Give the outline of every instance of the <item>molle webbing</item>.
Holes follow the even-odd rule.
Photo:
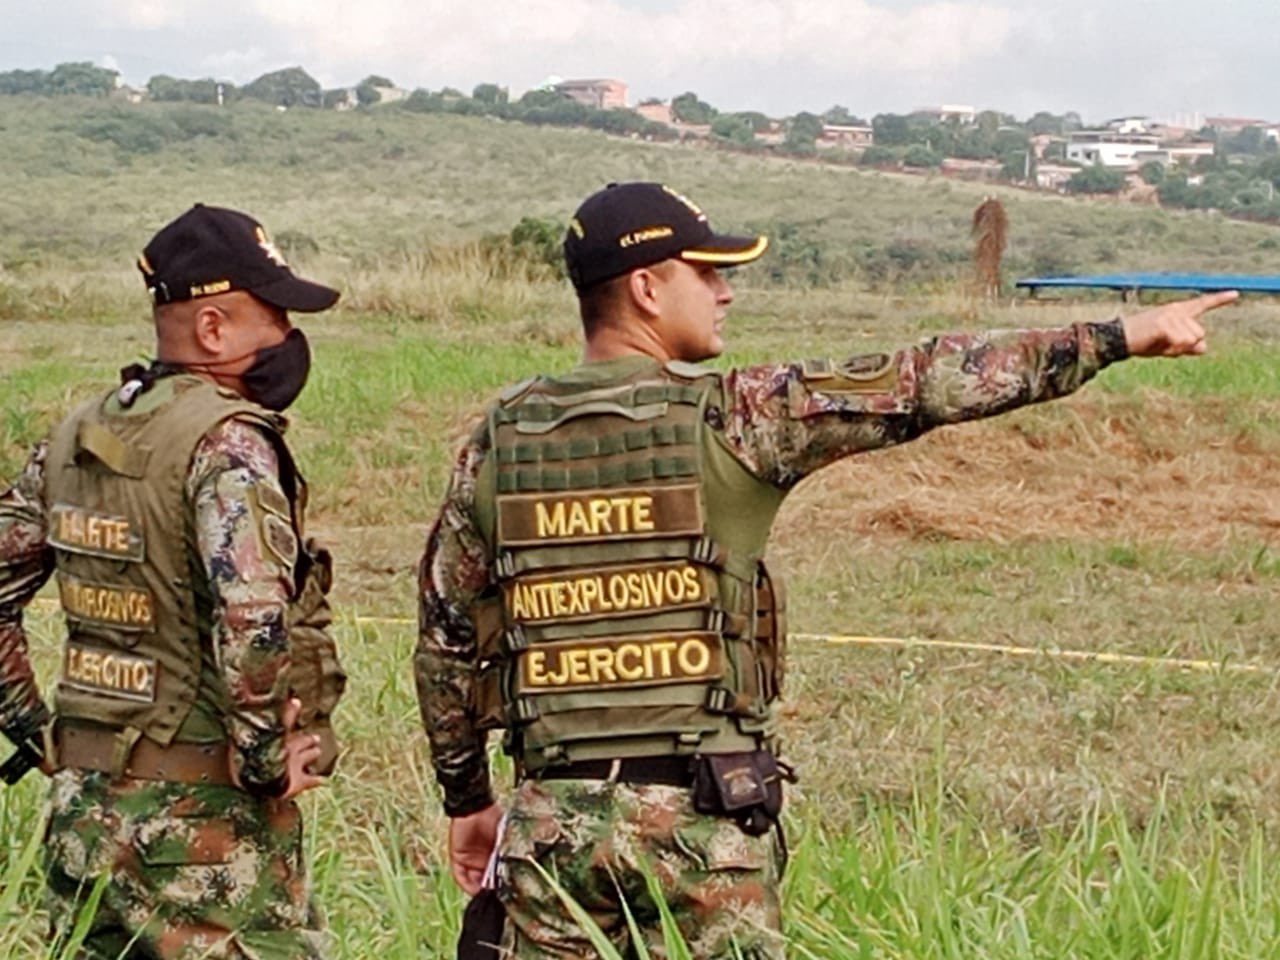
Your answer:
[[[493,531],[495,598],[501,624],[481,638],[482,657],[503,667],[485,675],[499,683],[502,709],[484,712],[511,730],[508,742],[528,770],[564,760],[693,751],[712,742],[717,750],[753,749],[758,728],[743,728],[742,721],[762,722],[768,711],[759,697],[752,641],[754,605],[724,610],[723,599],[749,597],[757,557],[729,557],[707,525],[706,490],[704,404],[718,381],[710,376],[680,378],[652,368],[635,380],[598,387],[539,379],[510,396],[491,413],[489,421],[494,479]],[[727,591],[728,579],[743,581]]]
[[[56,699],[58,717],[146,737],[161,745],[185,738],[202,741],[225,738],[222,726],[202,718],[223,716],[228,695],[220,682],[208,683],[216,673],[206,652],[208,598],[201,595],[201,578],[186,495],[186,479],[196,444],[217,424],[233,416],[255,423],[282,448],[278,435],[281,423],[262,409],[199,378],[182,375],[162,378],[129,409],[120,408],[111,394],[81,406],[52,436],[45,475],[61,601],[67,618],[68,636]],[[291,462],[281,459],[282,474],[291,472]]]

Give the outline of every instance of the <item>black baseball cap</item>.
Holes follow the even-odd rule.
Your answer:
[[[715,234],[702,210],[683,195],[662,184],[646,182],[613,183],[585,200],[570,222],[564,244],[566,268],[578,292],[636,269],[675,257],[693,263],[733,266],[753,261],[764,253],[769,242],[765,236],[735,236]]]
[[[330,308],[339,298],[339,291],[295,276],[259,222],[243,213],[230,209],[197,204],[159,231],[151,240],[137,261],[155,305],[162,305],[235,290],[244,290],[268,303],[287,310],[315,312]]]

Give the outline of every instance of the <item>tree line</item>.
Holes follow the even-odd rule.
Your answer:
[[[468,94],[455,88],[415,89],[393,106],[406,111],[492,117],[532,124],[594,128],[611,134],[672,141],[689,135],[691,126],[712,143],[736,150],[815,156],[826,126],[870,126],[875,143],[861,150],[824,149],[820,154],[829,161],[922,172],[938,169],[946,158],[997,162],[1001,179],[1012,182],[1033,180],[1037,161],[1031,138],[1046,134],[1056,138],[1044,153],[1045,160],[1063,161],[1066,137],[1084,126],[1079,114],[1039,112],[1024,121],[994,110],[979,112],[971,123],[943,120],[926,113],[876,115],[867,120],[837,104],[820,114],[804,111],[777,121],[758,111],[721,111],[690,90],[671,99],[670,112],[679,127],[652,121],[630,108],[601,110],[577,102],[552,89],[534,89],[513,100],[504,86],[481,82]],[[1255,126],[1229,134],[1206,128],[1200,135],[1215,140],[1215,154],[1186,169],[1149,165],[1140,173],[1166,206],[1219,210],[1230,215],[1280,221],[1280,145]],[[161,74],[149,79],[145,93],[154,101],[229,105],[240,99],[286,108],[370,108],[381,103],[394,82],[385,76],[370,75],[352,87],[326,89],[305,70],[296,66],[266,73],[244,86],[211,78],[187,79]],[[49,70],[0,71],[0,95],[110,97],[121,87],[119,72],[86,62],[62,63]],[[1067,182],[1066,191],[1079,194],[1116,194],[1127,188],[1125,173],[1102,167],[1084,167]]]

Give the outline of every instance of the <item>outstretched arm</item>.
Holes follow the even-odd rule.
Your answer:
[[[1205,352],[1202,314],[1236,300],[1236,293],[1221,293],[1169,304],[1106,323],[1077,324],[1066,328],[943,335],[897,353],[857,356],[842,361],[752,366],[733,371],[725,378],[724,409],[711,412],[724,423],[723,437],[756,475],[786,489],[810,473],[845,456],[908,441],[938,426],[996,415],[1021,406],[1062,397],[1076,390],[1105,366],[1129,356],[1176,356]]]

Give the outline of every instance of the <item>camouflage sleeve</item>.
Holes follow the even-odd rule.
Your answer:
[[[289,661],[287,614],[298,547],[288,502],[281,485],[277,453],[272,442],[256,425],[229,419],[208,432],[197,447],[187,479],[187,495],[193,506],[197,548],[207,576],[212,603],[212,637],[214,657],[222,672],[231,701],[227,724],[242,785],[256,794],[275,794],[282,790],[286,773],[281,709],[286,696]]]
[[[422,719],[431,747],[436,776],[444,792],[445,813],[453,818],[476,812],[493,802],[485,734],[475,726],[473,690],[478,663],[477,637],[470,609],[488,583],[487,548],[474,520],[472,508],[478,472],[487,452],[479,432],[460,452],[445,501],[428,537],[419,569],[419,638],[414,658],[414,673]]]
[[[23,610],[53,571],[53,552],[46,542],[46,507],[43,498],[45,446],[42,442],[34,451],[16,483],[0,497],[0,731],[16,742],[24,740],[29,732],[47,723],[50,713],[39,692],[29,655],[27,639],[23,623]]]
[[[745,465],[761,478],[786,489],[814,471],[844,456],[908,441],[940,425],[995,415],[1020,406],[1057,398],[1073,392],[1105,366],[1128,356],[1122,324],[1118,321],[1047,330],[998,331],[979,334],[941,336],[897,353],[852,357],[845,360],[754,366],[732,370],[725,379],[724,435]]]

